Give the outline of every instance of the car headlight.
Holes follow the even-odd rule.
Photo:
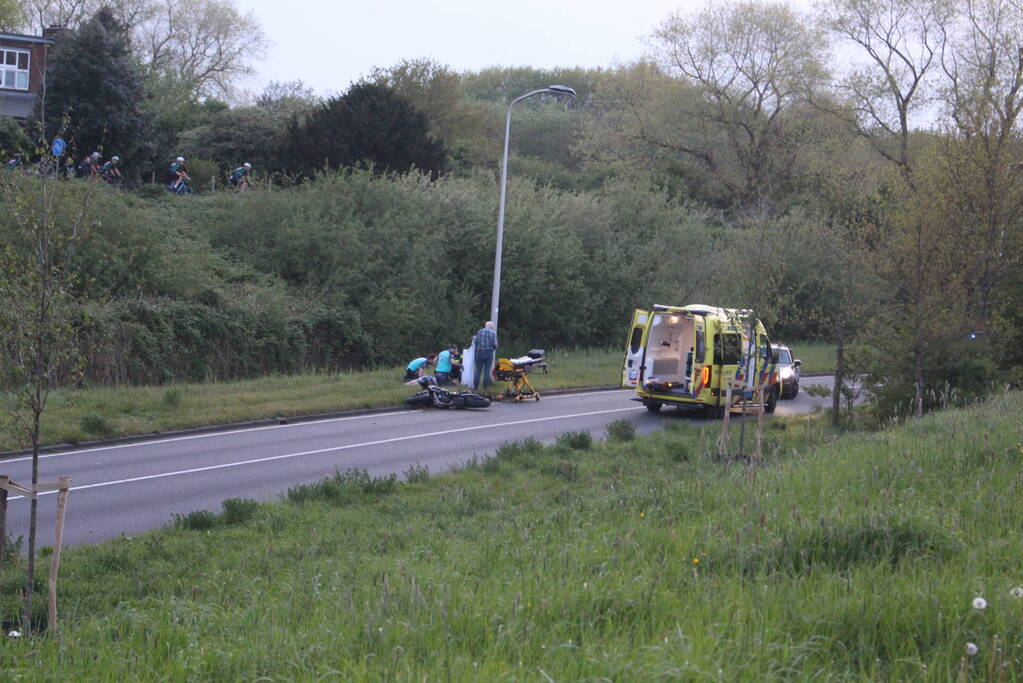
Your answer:
[[[791,379],[794,375],[793,371],[791,367],[786,367],[780,370],[780,375],[782,379]]]

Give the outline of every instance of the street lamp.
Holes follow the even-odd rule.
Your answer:
[[[576,92],[570,87],[559,85],[551,85],[546,87],[529,92],[516,98],[509,104],[506,121],[499,206],[494,272],[491,312],[490,320],[494,322],[496,329],[498,322],[502,257],[504,219],[509,148],[510,125],[513,106],[519,101],[541,93],[553,93],[557,95],[566,95],[571,98],[575,98]]]

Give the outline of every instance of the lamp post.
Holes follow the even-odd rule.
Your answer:
[[[524,94],[512,100],[508,107],[506,120],[500,194],[493,283],[491,311],[490,319],[494,322],[496,328],[498,324],[502,258],[504,220],[508,163],[510,128],[512,110],[515,104],[520,101],[541,93],[553,93],[557,95],[566,95],[573,99],[576,94],[573,88],[561,85],[551,85]]]

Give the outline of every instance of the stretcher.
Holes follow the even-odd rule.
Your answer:
[[[527,399],[540,400],[541,396],[530,383],[528,375],[533,372],[541,371],[546,375],[549,371],[544,349],[534,349],[529,351],[527,355],[515,358],[498,358],[495,369],[495,379],[499,381],[506,381],[510,383],[507,389],[495,398],[502,400],[520,401]]]

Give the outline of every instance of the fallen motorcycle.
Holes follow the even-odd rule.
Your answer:
[[[419,378],[418,383],[422,390],[405,401],[409,406],[425,408],[427,407],[464,409],[469,408],[485,408],[490,406],[491,402],[489,398],[471,391],[453,392],[438,386],[433,376],[426,376]]]

